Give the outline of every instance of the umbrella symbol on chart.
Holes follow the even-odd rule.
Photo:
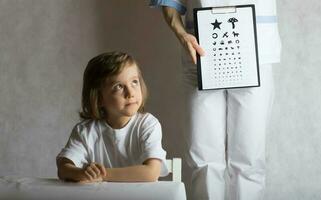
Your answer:
[[[237,22],[239,21],[235,18],[233,17],[229,19],[228,22],[232,24],[232,27],[234,30],[235,26],[235,22]]]

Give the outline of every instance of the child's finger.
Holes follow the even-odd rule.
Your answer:
[[[90,167],[87,167],[86,171],[93,177],[94,180],[97,176],[95,172],[92,168],[93,167],[88,166]]]
[[[84,180],[78,181],[78,183],[83,184],[90,183],[90,179],[86,178],[88,179]]]
[[[97,178],[100,174],[100,168],[99,170],[97,166],[96,165],[98,164],[95,163],[93,163],[90,165],[94,172],[95,172],[96,176],[95,178]]]
[[[96,165],[100,170],[101,174],[104,176],[108,175],[107,174],[106,170],[104,166],[99,164],[96,164]]]
[[[86,170],[84,172],[88,180],[89,179],[91,182],[93,179],[93,178],[91,174]]]

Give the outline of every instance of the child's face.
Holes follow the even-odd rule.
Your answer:
[[[142,96],[141,87],[139,79],[139,73],[136,64],[128,65],[117,75],[112,76],[107,79],[101,93],[102,97],[101,104],[107,112],[107,116],[111,118],[128,117],[133,116],[138,110],[141,105],[142,101]]]

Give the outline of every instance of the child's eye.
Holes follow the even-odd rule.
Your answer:
[[[136,79],[132,81],[132,85],[136,86],[139,85],[139,81],[140,80]]]
[[[123,86],[120,84],[116,84],[118,85],[113,86],[113,90],[118,91],[123,89]]]

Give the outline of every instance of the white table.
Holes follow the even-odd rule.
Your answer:
[[[127,200],[125,199],[134,200],[186,200],[185,187],[183,183],[181,182],[161,181],[149,183],[125,183],[107,182],[83,184],[64,182],[54,178],[38,178],[3,176],[5,177],[0,177],[0,199],[19,199],[23,200],[30,199],[77,199],[82,200],[87,199],[94,200],[98,199],[111,200]]]

